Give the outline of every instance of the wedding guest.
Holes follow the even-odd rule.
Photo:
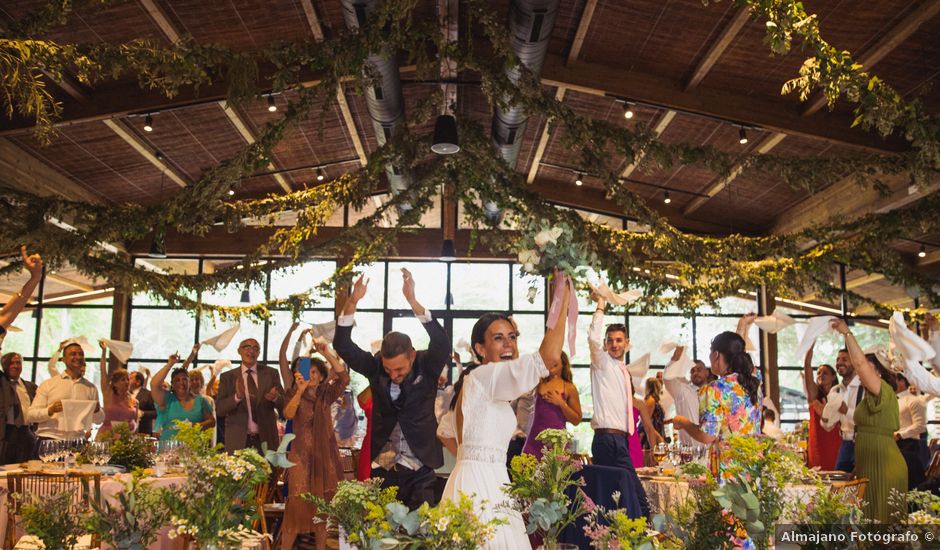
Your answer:
[[[173,370],[171,376],[170,391],[165,390],[163,384],[167,374],[174,365],[179,362],[179,357],[174,353],[169,358],[167,362],[153,377],[151,381],[151,393],[158,412],[157,426],[160,432],[160,440],[170,440],[176,437],[178,429],[175,425],[175,420],[186,421],[199,425],[204,429],[209,429],[215,426],[216,421],[208,402],[202,395],[193,395],[190,388],[190,381],[187,371],[181,367]]]
[[[278,371],[271,367],[257,363],[261,345],[253,337],[239,343],[238,351],[241,361],[240,367],[223,373],[220,378],[219,391],[216,401],[217,414],[225,417],[224,443],[227,452],[232,453],[237,450],[251,447],[261,451],[261,442],[266,442],[269,449],[277,449],[278,443],[277,418],[284,405],[284,394]]]
[[[296,355],[292,360],[288,360],[288,349],[293,336],[294,331],[298,328],[300,322],[293,322],[282,340],[278,355],[279,363],[279,370],[285,391],[289,390],[294,382],[294,378],[293,374],[296,370],[297,362],[300,356]],[[297,346],[300,346],[304,336],[309,330],[301,331],[298,339]],[[295,352],[299,350],[295,349]]]
[[[288,470],[288,494],[283,525],[281,529],[281,549],[286,550],[293,548],[296,537],[302,533],[314,533],[317,550],[326,548],[327,531],[325,518],[315,522],[316,507],[299,496],[308,493],[330,500],[335,493],[338,482],[344,476],[336,439],[332,427],[331,406],[342,394],[349,383],[349,374],[338,359],[325,343],[318,343],[315,348],[329,361],[330,368],[319,358],[311,358],[310,380],[306,380],[300,372],[293,372],[294,382],[291,387],[289,399],[284,409],[284,416],[293,421],[296,438],[292,443],[288,459],[296,465]]]
[[[400,332],[390,332],[383,339],[380,351],[374,355],[361,349],[352,341],[351,332],[357,305],[367,291],[367,282],[361,277],[357,280],[337,322],[333,346],[350,369],[366,376],[372,389],[373,407],[373,428],[371,440],[372,476],[381,478],[385,487],[398,486],[398,498],[410,508],[415,509],[425,502],[435,504],[436,469],[443,464],[442,448],[436,436],[437,426],[434,410],[438,379],[452,352],[450,339],[441,326],[415,297],[415,285],[411,272],[402,268],[404,296],[430,337],[429,349],[420,352],[415,350],[409,337]]]
[[[129,373],[130,387],[130,395],[137,400],[138,406],[138,417],[137,432],[147,435],[152,435],[154,423],[157,414],[155,405],[150,390],[146,388],[146,378],[143,373],[139,371]]]
[[[665,433],[665,412],[661,402],[663,387],[662,381],[657,377],[646,379],[646,393],[644,403],[650,415],[652,425],[655,432],[661,435]],[[643,429],[640,434],[642,449],[649,450],[656,446],[650,444],[650,438],[647,434],[647,430]]]
[[[907,465],[908,471],[908,490],[913,489],[925,481],[925,472],[928,465],[923,460],[924,455],[930,456],[924,436],[927,431],[927,406],[925,400],[918,396],[911,393],[911,387],[906,377],[899,374],[896,378],[899,409],[899,429],[894,433],[894,437]]]
[[[685,376],[685,370],[688,365],[681,360],[685,352],[685,346],[677,346],[671,359],[664,369],[664,385],[674,399],[675,405],[675,414],[686,418],[692,423],[697,425],[699,421],[699,400],[698,395],[699,389],[716,378],[702,361],[698,359],[693,359],[688,380]],[[701,446],[704,445],[687,433],[676,428],[676,436],[682,445]]]
[[[829,364],[822,364],[816,369],[815,381],[813,376],[812,363],[814,349],[812,346],[804,359],[803,380],[805,393],[809,404],[808,455],[808,466],[817,467],[825,471],[830,471],[836,469],[839,451],[842,443],[841,429],[825,429],[822,423],[822,416],[830,391],[839,383],[836,371]]]
[[[833,431],[838,424],[841,441],[835,469],[847,472],[853,472],[855,468],[855,438],[856,434],[854,418],[855,408],[862,398],[863,393],[860,380],[856,375],[854,362],[847,349],[842,349],[837,353],[836,369],[842,381],[834,385],[830,391],[820,419],[823,429]]]
[[[28,255],[26,246],[22,245],[20,249],[23,266],[29,273],[29,278],[20,290],[14,294],[0,310],[0,346],[9,328],[27,304],[32,295],[42,278],[43,270],[43,262],[39,254]]]
[[[36,394],[37,386],[32,382],[21,378],[23,365],[21,354],[11,352],[3,355],[0,359],[4,372],[0,376],[0,414],[4,415],[0,422],[0,438],[2,438],[3,450],[0,454],[0,460],[3,464],[20,463],[31,459],[36,442],[36,437],[32,427],[26,420],[26,415]]]
[[[765,436],[779,441],[784,435],[777,421],[776,411],[768,407],[762,407],[762,414],[761,433]]]
[[[579,395],[573,381],[570,363],[567,354],[562,351],[559,362],[549,367],[549,375],[541,380],[536,388],[535,409],[532,426],[522,452],[534,455],[538,458],[542,458],[542,451],[544,444],[535,438],[545,429],[566,429],[566,422],[576,426],[580,423],[582,416]]]
[[[902,510],[890,504],[892,489],[900,494],[900,502],[904,502],[908,481],[907,466],[897,445],[893,443],[893,434],[899,430],[899,409],[896,392],[896,376],[887,370],[876,355],[864,353],[844,320],[835,319],[830,322],[832,328],[845,337],[845,344],[865,394],[854,410],[854,423],[857,436],[855,443],[855,473],[857,477],[870,479],[865,494],[865,504],[863,511],[868,519],[888,523],[906,516],[906,509]]]
[[[358,419],[353,402],[352,391],[346,390],[341,395],[331,406],[331,411],[336,439],[340,447],[346,448],[350,448],[354,445],[358,426]]]
[[[493,550],[511,550],[530,547],[525,526],[520,515],[508,507],[504,486],[510,482],[503,461],[516,424],[509,402],[537,386],[540,380],[550,375],[546,365],[554,365],[560,361],[565,332],[570,284],[563,278],[561,283],[563,290],[554,297],[561,304],[556,322],[544,335],[538,352],[512,359],[516,352],[516,330],[505,314],[485,313],[473,326],[470,343],[480,365],[466,369],[455,387],[453,405],[458,452],[456,465],[446,484],[443,499],[454,501],[462,494],[472,495],[483,522],[498,518],[508,521],[496,527],[494,535],[482,548]],[[565,277],[557,272],[554,277]]]
[[[97,439],[106,439],[108,433],[115,422],[123,423],[127,425],[131,432],[135,432],[137,428],[138,416],[138,401],[130,395],[130,382],[128,370],[119,367],[108,376],[107,357],[107,348],[103,342],[99,340],[99,345],[102,351],[99,365],[101,390],[104,404],[104,421],[98,432]]]
[[[725,440],[732,435],[760,435],[761,411],[760,379],[750,356],[745,350],[745,340],[737,333],[726,331],[712,339],[710,356],[711,372],[718,378],[700,390],[699,424],[694,424],[689,419],[677,415],[673,421],[676,428],[688,432],[690,436],[703,443],[709,444],[719,439]]]
[[[81,400],[95,402],[90,421],[98,425],[104,421],[104,411],[100,408],[98,391],[95,385],[84,377],[86,369],[84,351],[78,342],[72,338],[62,348],[62,360],[65,365],[65,372],[61,375],[48,379],[38,387],[35,398],[32,402],[27,417],[27,422],[37,424],[37,436],[41,439],[51,439],[60,440],[81,438],[85,436],[84,430],[59,430],[59,420],[64,408],[62,400]]]

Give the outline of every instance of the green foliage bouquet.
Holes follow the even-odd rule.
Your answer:
[[[591,546],[598,550],[651,550],[655,547],[656,541],[653,533],[649,531],[645,517],[634,519],[628,516],[624,509],[607,510],[600,506],[593,506],[589,500],[587,504],[588,510],[584,532],[591,541]],[[614,501],[619,500],[619,495],[614,493]]]
[[[474,550],[480,547],[493,535],[495,527],[505,521],[500,519],[485,521],[479,519],[472,499],[462,493],[457,501],[444,500],[434,508],[426,503],[412,512],[396,498],[396,487],[381,489],[379,479],[371,479],[364,482],[341,481],[333,498],[328,502],[317,496],[306,494],[301,496],[314,504],[320,512],[334,518],[346,534],[346,539],[352,546],[364,550],[390,550],[400,548],[420,548],[434,550]]]
[[[115,495],[116,505],[106,498],[102,503],[92,502],[92,512],[84,519],[84,525],[88,531],[99,536],[102,541],[109,543],[119,550],[146,550],[156,539],[159,531],[168,519],[168,512],[163,503],[162,490],[151,486],[141,480],[142,475],[139,470],[124,485],[124,490]]]
[[[41,540],[45,548],[49,550],[65,550],[72,547],[76,543],[81,532],[80,518],[73,512],[71,506],[74,495],[72,491],[40,496],[33,494],[18,494],[14,496],[20,502],[19,511],[25,531],[29,534]]]
[[[575,279],[585,276],[587,267],[595,265],[597,260],[596,254],[588,249],[582,240],[576,239],[574,230],[567,222],[561,221],[552,226],[549,221],[542,219],[531,224],[523,229],[523,234],[515,246],[522,272],[550,277],[556,268]]]
[[[138,468],[146,468],[153,465],[152,452],[152,446],[145,435],[131,432],[126,424],[118,423],[107,434],[107,439],[111,444],[111,456],[109,462],[111,464],[123,466],[128,472]]]
[[[527,534],[538,532],[542,535],[544,547],[549,550],[556,546],[558,537],[562,530],[587,512],[585,495],[580,488],[582,482],[573,478],[574,474],[580,470],[580,463],[567,449],[572,437],[566,430],[548,429],[541,432],[536,439],[544,443],[542,460],[538,460],[533,455],[522,454],[512,458],[510,472],[511,482],[504,490],[509,494],[513,507],[525,516]],[[570,492],[570,487],[577,487],[574,491]],[[568,497],[569,492],[574,496]]]
[[[246,535],[253,535],[249,528],[255,512],[253,495],[257,485],[268,481],[271,470],[266,460],[253,449],[242,449],[231,455],[215,453],[201,455],[194,452],[184,464],[187,476],[186,483],[171,490],[162,491],[163,501],[168,510],[171,528],[170,537],[188,536],[203,546],[212,545],[223,547],[239,545]]]

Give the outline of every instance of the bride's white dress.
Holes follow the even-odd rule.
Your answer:
[[[516,427],[516,419],[509,402],[536,387],[540,379],[549,375],[539,354],[535,353],[509,361],[481,365],[471,372],[464,381],[461,399],[463,422],[463,433],[459,440],[457,461],[444,489],[443,498],[454,500],[460,492],[472,496],[484,521],[498,516],[508,519],[509,523],[497,527],[494,536],[483,548],[494,550],[513,550],[531,548],[521,516],[508,508],[508,498],[502,487],[509,482],[506,460],[508,446]]]

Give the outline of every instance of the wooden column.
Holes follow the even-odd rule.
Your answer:
[[[129,341],[129,333],[131,317],[131,295],[121,292],[114,292],[113,297],[112,320],[111,326],[110,339],[125,341]],[[121,366],[116,357],[112,354],[109,359],[108,367],[109,374]]]
[[[765,331],[760,331],[761,351],[761,364],[764,369],[764,393],[771,399],[780,412],[780,395],[778,361],[777,336]],[[759,310],[759,315],[768,315],[776,309],[775,297],[762,285],[758,292]]]

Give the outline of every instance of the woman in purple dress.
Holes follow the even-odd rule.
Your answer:
[[[582,418],[579,396],[577,389],[573,384],[570,364],[567,354],[562,352],[560,362],[549,368],[549,376],[541,380],[536,389],[536,397],[532,425],[523,448],[523,452],[541,458],[543,443],[535,439],[544,429],[565,429],[566,422],[575,425],[579,424]]]

